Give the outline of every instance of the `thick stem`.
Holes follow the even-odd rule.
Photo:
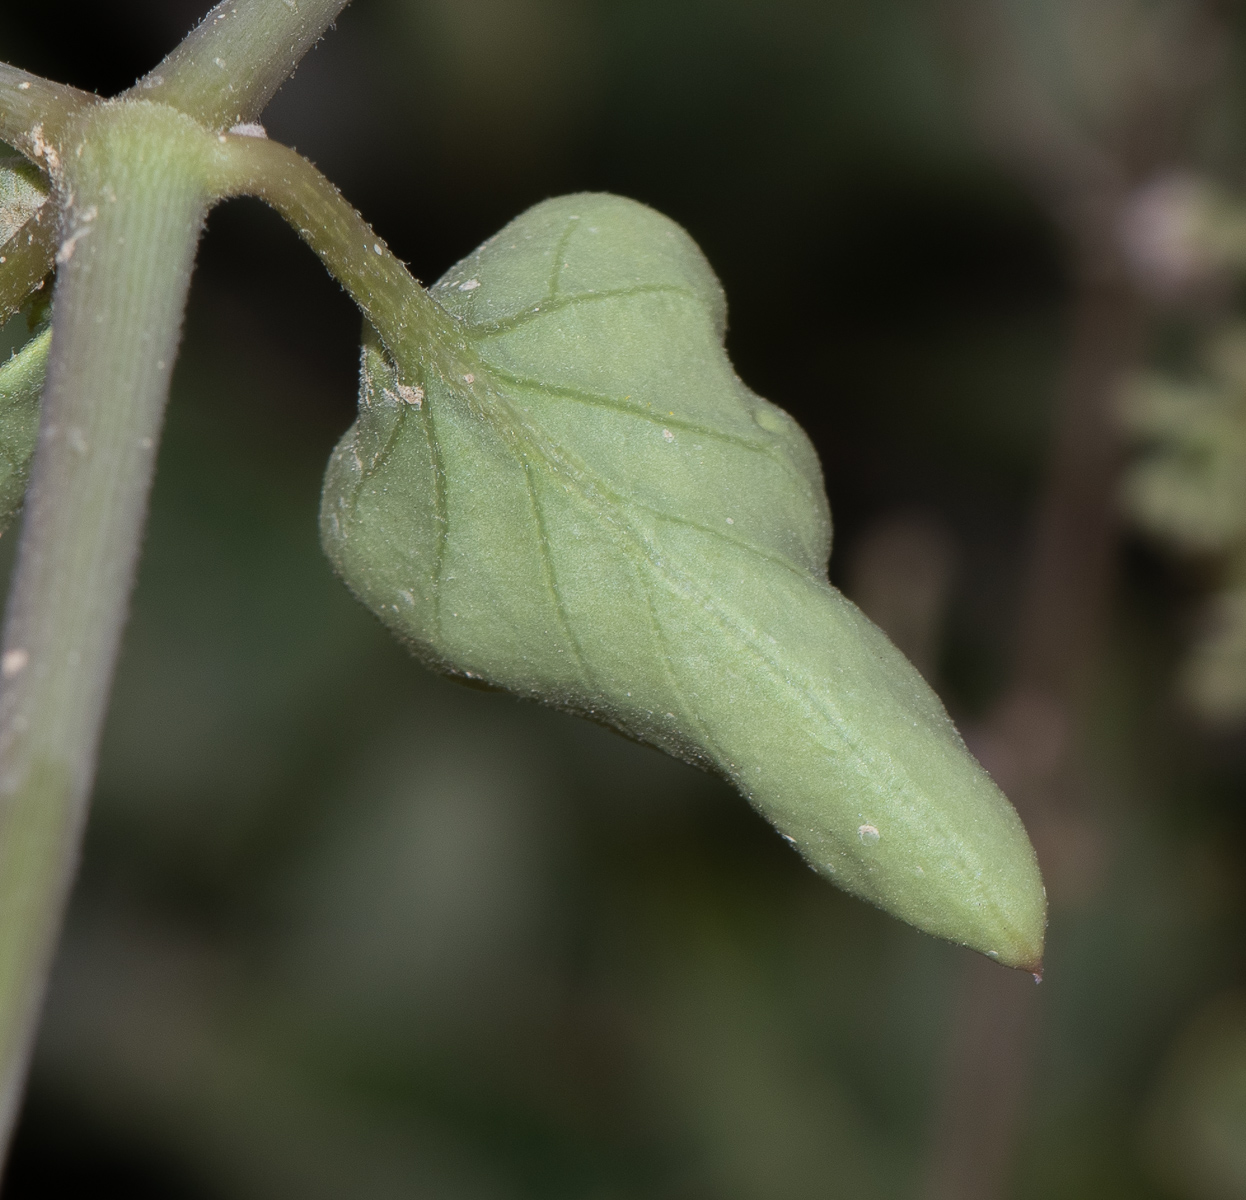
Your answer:
[[[1111,592],[1116,525],[1115,499],[1121,454],[1110,410],[1121,383],[1136,367],[1145,329],[1146,312],[1119,267],[1107,275],[1085,270],[1076,298],[1069,359],[1048,480],[1040,500],[1021,619],[1015,675],[1009,691],[972,746],[1017,807],[1031,833],[1050,890],[1053,912],[1082,898],[1094,885],[1094,839],[1082,809],[1076,731],[1083,717],[1101,650]],[[979,960],[965,962],[923,1200],[998,1200],[1007,1194],[1026,1098],[1043,997],[1024,981]]]
[[[216,131],[256,119],[305,54],[328,29],[349,0],[222,0],[164,61],[127,93],[132,97],[161,102],[181,110]]]
[[[127,103],[98,105],[68,130],[64,160],[65,209],[51,359],[16,571],[4,631],[0,704],[0,1141],[7,1139],[17,1112],[37,1015],[77,854],[100,729],[135,568],[156,449],[192,266],[208,200],[203,167],[212,139],[185,116],[160,105]]]
[[[98,102],[98,98],[65,85],[55,83],[0,62],[0,140],[19,150],[45,168],[50,166],[44,152],[49,144],[55,149],[59,144],[61,132],[82,110]]]

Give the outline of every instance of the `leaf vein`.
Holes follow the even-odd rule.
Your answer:
[[[700,305],[700,298],[693,293],[673,285],[653,284],[638,284],[623,288],[573,294],[559,298],[553,295],[518,313],[491,322],[474,324],[470,327],[470,336],[476,340],[485,340],[502,333],[510,332],[532,321],[564,311],[582,304],[589,304],[601,301],[643,295],[672,295],[679,296]]]
[[[709,612],[728,635],[765,668],[779,682],[794,692],[807,716],[816,723],[819,716],[836,729],[858,762],[868,762],[871,756],[859,738],[853,737],[840,709],[818,692],[806,670],[794,663],[785,665],[764,653],[755,636],[739,627],[739,621],[722,612],[713,597],[664,564],[664,558],[650,543],[648,538],[622,515],[628,504],[607,486],[599,483],[594,473],[585,465],[572,463],[564,450],[543,438],[540,431],[500,392],[498,396],[511,419],[513,433],[544,459],[553,471],[567,479],[582,498],[605,524],[621,531],[656,578],[661,579],[666,587],[686,601],[693,601]],[[803,576],[811,584],[817,584],[811,575]],[[611,514],[610,507],[617,509],[620,515]]]
[[[532,476],[532,467],[526,460],[522,463],[528,495],[537,527],[538,540],[546,586],[565,636],[579,667],[582,684],[588,692],[594,688],[593,673],[589,667],[578,639],[575,634],[557,585],[557,577],[551,554],[543,507],[540,502]]]
[[[435,407],[430,397],[426,400],[427,416],[421,423],[429,450],[433,471],[433,492],[434,506],[439,528],[433,565],[432,588],[433,625],[438,641],[442,640],[442,584],[446,551],[449,535],[448,507],[445,484],[445,474],[441,450],[435,427]]]
[[[667,522],[689,528],[715,538],[727,544],[746,551],[785,569],[803,579],[809,578],[809,571],[785,556],[758,546],[754,543],[705,524],[692,518],[670,513],[640,501],[632,500],[633,505]]]
[[[785,457],[774,453],[775,447],[767,440],[755,439],[701,425],[687,419],[654,413],[621,399],[569,385],[553,385],[509,371],[490,363],[489,370],[505,382],[514,387],[607,409],[640,419],[652,424],[727,443],[770,457],[792,471],[797,470]]]
[[[735,446],[768,459],[796,481],[807,499],[816,502],[817,497],[811,482],[789,457],[771,441],[763,439],[750,439],[744,436],[703,426],[686,419],[653,413],[618,398],[592,392],[569,385],[549,385],[490,364],[489,369],[498,378],[516,388],[583,403],[638,418],[652,424]]]
[[[650,584],[643,570],[639,572],[645,596],[647,612],[658,643],[663,672],[668,680],[677,704],[682,711],[687,721],[699,731],[704,746],[712,757],[713,765],[730,775],[730,761],[709,731],[705,723],[689,702],[685,689],[674,672],[669,639],[658,617]],[[657,571],[656,565],[647,555],[644,565],[652,571]]]
[[[563,257],[571,238],[579,224],[579,218],[569,218],[565,229],[560,235],[555,247],[554,262],[549,281],[547,299],[552,300],[557,297],[563,262]]]

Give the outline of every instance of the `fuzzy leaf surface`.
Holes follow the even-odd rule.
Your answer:
[[[36,168],[23,157],[0,146],[0,247],[4,246],[38,210],[47,198],[47,188]]]
[[[23,502],[37,439],[41,396],[46,375],[51,339],[51,329],[45,329],[29,340],[0,367],[0,533],[8,528]]]
[[[907,661],[827,580],[831,522],[816,452],[792,418],[739,381],[724,351],[725,301],[714,272],[683,229],[644,206],[612,196],[577,194],[530,209],[446,274],[432,294],[462,328],[467,351],[445,356],[434,346],[396,363],[374,337],[364,344],[359,418],[336,449],[327,472],[321,515],[322,544],[347,584],[426,662],[599,720],[728,778],[826,877],[924,930],[1033,970],[1041,959],[1046,905],[1035,857],[1018,815],[965,748],[937,698]]]

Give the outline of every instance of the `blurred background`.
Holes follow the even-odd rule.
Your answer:
[[[316,543],[323,464],[353,416],[359,320],[351,304],[279,220],[252,201],[216,210],[203,245],[85,851],[4,1197],[602,1200],[1246,1198],[1246,326],[1237,325],[1246,277],[1246,17],[1235,3],[1133,0],[357,0],[268,110],[268,131],[313,158],[427,282],[532,202],[571,190],[610,190],[650,203],[688,227],[724,280],[731,308],[730,352],[745,381],[798,417],[820,449],[837,528],[831,575],[918,663],[1030,826],[1052,897],[1047,976],[1041,986],[888,919],[821,882],[726,785],[589,724],[437,678],[410,661],[334,578]],[[129,86],[202,16],[203,0],[63,0],[0,6],[0,59],[105,95]]]

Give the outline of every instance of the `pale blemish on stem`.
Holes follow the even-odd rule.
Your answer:
[[[12,679],[21,673],[29,663],[29,653],[23,648],[14,648],[4,653],[0,661],[0,674],[6,679]]]

